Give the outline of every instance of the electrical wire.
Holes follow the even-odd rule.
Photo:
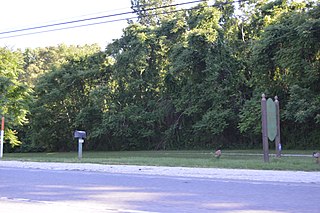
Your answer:
[[[116,16],[125,15],[135,13],[133,12],[126,12],[122,13],[114,14],[104,16],[89,18],[77,20],[64,22],[60,23],[45,25],[33,27],[20,29],[16,30],[8,31],[4,32],[0,32],[0,35],[6,34],[19,32],[33,30],[43,28],[45,28],[57,26],[70,24],[82,22],[94,20],[105,18],[108,18]]]
[[[46,30],[35,32],[26,33],[22,34],[15,35],[11,35],[4,37],[0,37],[0,41],[1,39],[12,38],[17,37],[30,35],[44,33],[56,31],[59,31],[64,30],[77,28],[90,26],[109,23],[120,21],[125,21],[125,20],[137,18],[138,17],[131,17],[129,18],[125,18],[113,20],[111,20],[100,22],[86,24],[73,26],[69,27],[66,27],[54,29]]]
[[[121,16],[136,13],[135,11],[128,11],[130,12],[126,12],[108,15],[95,17],[83,19],[76,20],[58,23],[46,25],[44,25],[33,27],[25,28],[14,30],[2,32],[0,32],[0,35],[13,33],[32,30],[43,28],[45,28],[57,26],[71,24],[76,23],[89,21],[107,18],[118,16]],[[193,1],[176,4],[171,5],[167,5],[155,8],[148,8],[143,10],[143,11],[147,11],[165,8],[168,7],[178,6],[188,4],[200,2],[205,0],[196,0],[198,1]]]
[[[134,19],[139,17],[135,16],[105,21],[91,23],[73,26],[64,27],[60,28],[45,30],[35,32],[25,33],[14,35],[10,35],[2,37],[1,36],[1,35],[8,34],[17,33],[15,32],[31,31],[31,30],[47,28],[51,27],[76,23],[95,20],[104,18],[108,18],[117,16],[121,16],[135,13],[137,12],[131,11],[133,12],[128,12],[113,14],[105,16],[102,16],[90,18],[71,21],[53,24],[47,25],[42,25],[42,26],[26,28],[15,30],[4,32],[0,32],[0,39],[4,39],[17,37],[30,35],[50,32],[70,29],[95,25],[115,22],[129,20]],[[199,7],[188,9],[182,9],[171,11],[162,12],[162,13],[152,14],[149,16],[154,16],[164,14],[174,13],[182,11],[191,10],[207,7],[215,7],[229,4],[238,3],[242,3],[247,1],[249,0],[235,0],[237,1],[228,2],[224,2],[218,3],[211,5]],[[161,6],[161,7],[143,9],[142,11],[147,11],[160,9],[168,7],[180,6],[183,5],[207,1],[205,0],[198,0],[196,1],[192,1],[181,3],[170,5]]]
[[[121,11],[129,8],[127,7],[123,8],[118,8],[116,9],[103,11],[91,13],[87,14],[79,15],[71,17],[60,18],[56,20],[49,20],[44,22],[32,24],[35,25],[43,25],[51,23],[60,22],[72,19],[77,19],[85,17],[87,17],[100,14],[113,12],[117,11]],[[13,27],[1,30],[3,31],[16,30],[14,29],[25,28],[32,27],[32,25],[24,25],[26,26]]]

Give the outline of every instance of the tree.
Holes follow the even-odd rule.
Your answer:
[[[132,7],[131,8],[137,13],[138,17],[138,22],[143,25],[148,26],[155,26],[160,24],[162,19],[165,17],[173,17],[173,14],[170,12],[174,10],[174,7],[171,6],[172,0],[131,0]]]
[[[217,10],[206,6],[206,4],[202,4],[189,12],[186,16],[186,25],[183,40],[171,47],[170,56],[170,67],[169,74],[172,82],[176,84],[171,95],[174,99],[174,106],[179,116],[177,120],[176,131],[180,139],[184,142],[183,146],[198,147],[214,144],[218,146],[217,141],[229,143],[232,141],[231,137],[226,137],[231,129],[235,130],[235,114],[237,107],[237,90],[239,85],[236,79],[239,77],[236,72],[238,65],[236,59],[232,57],[229,47],[226,44],[219,22],[222,14]]]
[[[138,23],[131,22],[124,30],[122,37],[112,42],[103,53],[98,46],[60,46],[47,48],[29,49],[23,52],[25,73],[18,74],[19,85],[25,84],[34,89],[35,98],[31,107],[30,124],[25,131],[30,133],[31,145],[40,149],[69,151],[76,148],[72,134],[75,129],[87,130],[88,136],[85,145],[87,149],[104,150],[176,149],[242,146],[257,147],[261,138],[260,104],[261,94],[265,93],[269,96],[278,95],[281,104],[282,138],[293,147],[297,145],[316,145],[320,134],[318,130],[320,121],[319,96],[319,6],[291,1],[253,1],[241,7],[244,13],[236,15],[235,5],[230,1],[218,3],[214,6],[210,6],[205,2],[187,10],[176,11],[169,1],[140,1],[132,1],[133,8],[139,16]],[[295,143],[292,138],[299,138],[299,142]]]
[[[52,46],[51,47],[37,48],[34,49],[28,48],[23,52],[24,66],[24,72],[20,75],[19,80],[27,84],[29,87],[34,88],[37,79],[42,75],[51,71],[54,66],[59,66],[67,62],[66,57],[73,51],[78,48],[75,46],[71,47],[61,44],[56,47]]]
[[[253,50],[252,61],[253,68],[252,83],[257,94],[264,92],[264,93],[278,95],[281,102],[282,111],[285,116],[282,121],[286,128],[282,132],[285,139],[287,136],[287,144],[291,143],[296,146],[295,140],[300,137],[301,145],[305,146],[307,141],[310,144],[316,144],[312,141],[318,140],[317,131],[318,127],[316,123],[319,112],[318,104],[319,84],[319,62],[318,58],[319,48],[319,5],[311,9],[291,6],[291,11],[284,13],[280,16],[270,25],[266,28],[261,36],[261,40],[256,43]],[[242,111],[243,119],[240,128],[247,126],[250,119],[250,114]],[[309,132],[309,140],[305,134]],[[256,123],[251,126],[258,126]],[[255,97],[253,99],[257,100],[259,98]],[[251,116],[256,115],[251,112]],[[258,101],[255,105],[259,105]]]
[[[67,63],[59,64],[53,67],[51,71],[41,76],[35,86],[35,94],[36,100],[32,108],[32,114],[31,137],[33,142],[33,146],[39,146],[49,150],[57,150],[66,151],[74,149],[73,137],[72,132],[77,129],[86,129],[92,125],[86,123],[97,114],[95,106],[90,99],[90,93],[93,88],[100,83],[103,74],[101,67],[105,59],[98,46],[93,45],[74,48],[71,46],[65,57]],[[94,114],[91,116],[87,116],[89,112]]]
[[[104,114],[104,120],[101,128],[110,133],[109,136],[115,143],[110,146],[114,149],[133,149],[154,148],[159,138],[159,123],[161,119],[161,115],[158,104],[162,103],[160,94],[163,71],[164,56],[162,47],[158,42],[158,38],[152,27],[147,27],[138,23],[129,25],[125,30],[123,36],[107,47],[107,54],[114,59],[114,63],[111,67],[112,73],[110,77],[110,82],[106,86],[110,92],[105,98],[110,108]]]
[[[12,51],[6,48],[0,48],[0,110],[0,115],[5,116],[6,120],[5,139],[8,140],[11,146],[16,146],[22,143],[18,138],[17,133],[18,133],[17,129],[27,122],[26,116],[29,111],[29,104],[31,101],[31,90],[23,83],[19,82],[19,78],[23,71],[23,58],[21,52],[17,51]]]

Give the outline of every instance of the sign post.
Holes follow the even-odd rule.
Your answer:
[[[0,144],[1,142],[0,149],[0,158],[3,158],[3,150],[4,136],[4,117],[2,117],[1,128],[1,133]]]
[[[262,138],[263,146],[264,162],[269,162],[269,149],[268,145],[267,122],[267,105],[266,101],[265,94],[262,94],[261,104],[262,114]]]
[[[276,112],[277,128],[277,132],[275,140],[276,156],[277,157],[281,157],[281,151],[282,147],[281,149],[280,134],[280,116],[279,103],[278,98],[279,97],[275,96],[275,101],[274,101],[276,108]]]

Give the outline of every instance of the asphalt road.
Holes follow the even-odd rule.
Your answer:
[[[158,175],[120,174],[101,172],[73,171],[41,169],[0,167],[0,211],[13,213],[18,212],[66,212],[70,213],[95,212],[129,212],[136,213],[173,212],[177,213],[226,212],[234,213],[251,212],[319,212],[320,206],[319,198],[320,194],[320,185],[315,183],[294,183],[262,181],[235,180],[206,178],[163,176]]]

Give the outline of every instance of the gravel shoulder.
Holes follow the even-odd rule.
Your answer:
[[[257,181],[278,182],[301,183],[307,183],[320,184],[320,172],[287,171],[261,170],[231,169],[209,168],[200,168],[178,167],[168,167],[146,166],[118,165],[106,165],[82,163],[55,163],[33,162],[7,161],[0,160],[0,167],[13,168],[27,168],[34,169],[57,170],[76,171],[97,172],[101,172],[119,174],[153,175],[181,177],[204,178],[238,180]]]

